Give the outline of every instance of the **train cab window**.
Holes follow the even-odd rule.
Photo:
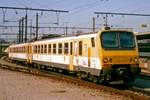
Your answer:
[[[95,40],[93,36],[91,39],[92,48],[93,47],[95,47]]]
[[[44,53],[47,53],[47,45],[44,45]]]
[[[41,54],[42,54],[44,49],[43,45],[41,45]]]
[[[48,47],[48,52],[50,55],[51,51],[51,44],[49,44]]]
[[[62,54],[62,43],[59,43],[58,46],[58,54]]]
[[[64,54],[68,54],[68,43],[65,43],[64,46]]]
[[[53,44],[53,54],[56,54],[56,44]]]
[[[79,41],[79,55],[82,55],[82,41]]]
[[[71,41],[70,43],[70,55],[72,55],[73,49],[73,45]]]

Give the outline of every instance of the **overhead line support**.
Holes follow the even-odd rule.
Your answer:
[[[120,13],[108,12],[94,12],[94,14],[105,14],[110,15],[108,14],[113,15],[122,15],[135,16],[150,16],[150,14],[144,14],[132,13]]]

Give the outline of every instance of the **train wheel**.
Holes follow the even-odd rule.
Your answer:
[[[106,84],[107,82],[106,81],[106,77],[102,75],[98,78],[98,83],[101,84]]]
[[[79,79],[83,78],[81,76],[82,74],[79,70],[76,75]]]
[[[94,83],[98,83],[98,78],[97,77],[92,75],[91,78],[92,76],[92,80]]]

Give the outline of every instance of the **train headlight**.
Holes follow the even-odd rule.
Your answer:
[[[138,62],[140,60],[136,57],[132,58],[130,58],[130,62]]]
[[[112,62],[112,58],[104,58],[103,61],[105,63],[111,63]]]
[[[135,59],[132,61],[137,62],[140,60],[138,58],[133,58]]]

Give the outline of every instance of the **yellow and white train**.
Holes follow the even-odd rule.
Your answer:
[[[109,82],[121,80],[127,81],[134,80],[134,76],[140,72],[139,64],[138,59],[138,50],[135,37],[133,32],[128,30],[106,29],[108,30],[104,29],[96,33],[82,34],[82,35],[66,37],[62,37],[50,39],[36,41],[34,42],[26,43],[11,45],[9,48],[9,58],[13,60],[17,60],[27,62],[31,64],[37,64],[42,65],[46,67],[56,68],[64,70],[66,70],[77,73],[77,75],[83,78],[91,78],[95,81],[107,81]]]

